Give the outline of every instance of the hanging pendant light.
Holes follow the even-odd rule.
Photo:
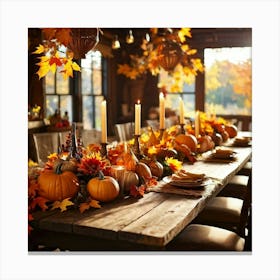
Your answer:
[[[133,30],[129,30],[129,32],[127,36],[126,37],[126,42],[127,44],[131,44],[134,43],[134,37],[132,31]]]
[[[115,35],[115,37],[113,41],[112,42],[112,49],[119,49],[120,47],[120,43],[118,39],[118,35]]]
[[[98,29],[88,28],[72,28],[71,31],[71,35],[72,39],[68,45],[67,47],[74,53],[74,59],[80,59],[85,58],[86,53],[87,53],[95,47],[99,41],[99,31]]]
[[[164,41],[163,43],[159,45],[158,49],[159,57],[158,61],[160,66],[166,71],[169,72],[174,70],[174,69],[180,61],[182,57],[182,52],[181,48],[176,42],[170,41]]]

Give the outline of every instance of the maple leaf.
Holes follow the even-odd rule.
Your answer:
[[[59,208],[61,209],[61,212],[66,211],[68,206],[74,205],[74,203],[68,199],[70,199],[71,198],[67,198],[61,201],[55,201],[52,205],[51,211],[52,210]]]
[[[46,202],[50,201],[42,197],[38,196],[39,197],[34,198],[31,203],[30,206],[33,211],[37,205],[38,206],[43,210],[41,211],[44,211],[48,209],[48,205],[47,207]]]
[[[37,45],[36,51],[32,52],[32,54],[40,54],[44,52],[45,50],[44,46],[40,44],[39,45],[38,47]]]
[[[82,213],[87,210],[91,207],[96,208],[101,208],[100,204],[99,206],[99,201],[92,199],[88,202],[82,203],[81,202],[79,209],[81,213]]]
[[[61,60],[56,56],[54,56],[50,58],[49,64],[51,65],[56,64],[57,66],[61,66],[62,64]]]
[[[35,73],[38,74],[39,78],[40,79],[46,75],[49,71],[50,70],[50,66],[49,64],[45,64],[45,65],[40,66],[39,70]]]
[[[136,185],[132,185],[131,187],[130,185],[130,194],[131,196],[136,198],[141,197],[143,197],[146,189],[146,186],[144,185],[142,185],[138,187]]]
[[[80,71],[81,72],[80,66],[75,62],[73,62],[72,65],[73,70],[76,71]]]
[[[39,189],[39,185],[37,181],[35,180],[28,180],[28,195],[31,199],[31,197],[35,197],[38,189]]]

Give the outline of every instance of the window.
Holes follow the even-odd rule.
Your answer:
[[[54,114],[57,109],[59,110],[62,115],[66,110],[68,113],[70,123],[73,119],[72,110],[72,96],[70,93],[69,84],[69,80],[64,80],[61,74],[59,73],[61,69],[58,68],[55,74],[50,71],[45,78],[45,89],[46,111],[46,116],[47,118]],[[63,53],[65,53],[66,49],[61,47],[60,50]]]
[[[77,79],[74,81],[70,79],[64,80],[62,75],[59,73],[60,69],[57,69],[56,73],[49,72],[45,78],[45,87],[44,87],[46,106],[46,116],[47,118],[54,114],[58,108],[62,116],[66,110],[68,113],[70,123],[78,119],[74,115],[75,111],[73,105],[78,104],[77,100],[81,94],[82,98],[82,106],[81,104],[83,128],[88,129],[95,128],[101,130],[100,117],[100,107],[99,105],[103,99],[102,84],[103,77],[102,68],[102,56],[100,51],[91,51],[86,56],[86,58],[78,62],[81,67],[81,84]],[[80,90],[76,93],[74,89],[77,88],[77,84],[81,86]],[[65,53],[65,49],[60,50]],[[80,109],[76,108],[76,111]]]
[[[234,115],[251,115],[252,93],[251,76],[251,47],[235,47],[231,48],[217,48],[205,49],[204,53],[205,75],[205,111],[208,112],[214,109],[217,114]]]
[[[185,117],[193,117],[194,112],[195,108],[195,77],[189,77],[189,82],[183,84],[183,92],[179,93],[177,93],[171,92],[171,86],[174,84],[171,76],[169,76],[167,72],[163,70],[162,69],[159,75],[159,85],[162,84],[166,85],[167,94],[166,95],[166,107],[174,109],[175,108],[179,108],[179,97],[182,97],[184,103],[184,107]],[[179,110],[177,113],[179,114]]]
[[[94,128],[101,130],[100,109],[100,105],[102,100],[104,99],[102,94],[102,54],[98,51],[90,51],[86,56],[86,58],[81,60],[82,75],[81,83],[81,87],[83,111],[83,125],[85,129],[89,129]]]

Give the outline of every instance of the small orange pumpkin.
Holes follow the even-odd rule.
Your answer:
[[[226,125],[225,126],[225,130],[228,134],[230,138],[233,138],[237,136],[238,132],[238,130],[236,126],[232,124],[228,124]]]
[[[88,182],[87,187],[87,189],[89,193],[92,198],[102,202],[109,202],[114,200],[119,195],[120,189],[117,180],[110,176],[101,176],[93,178]]]
[[[77,177],[74,173],[70,171],[66,171],[62,172],[61,169],[62,165],[61,164],[56,167],[55,173],[50,171],[45,172],[41,173],[38,178],[39,188],[38,194],[43,197],[51,201],[61,201],[66,198],[72,198],[76,195],[79,190],[79,182]]]

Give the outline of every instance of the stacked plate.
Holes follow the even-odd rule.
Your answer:
[[[188,172],[183,169],[181,169],[181,170],[169,176],[164,177],[163,180],[164,182],[174,186],[182,187],[187,188],[199,188],[204,186],[208,184],[209,183],[209,179],[204,175],[206,174],[200,174],[192,173]]]
[[[249,137],[236,137],[233,142],[232,145],[236,147],[246,147],[251,146],[251,138]]]
[[[212,158],[221,159],[231,159],[235,157],[236,153],[236,152],[231,149],[225,148],[217,148],[212,154]]]

